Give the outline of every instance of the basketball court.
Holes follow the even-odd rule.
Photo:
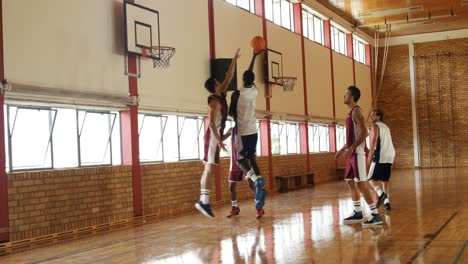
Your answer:
[[[0,212],[0,263],[468,263],[468,228],[464,225],[468,214],[463,198],[468,194],[468,153],[465,112],[468,94],[468,2],[464,0],[376,1],[364,0],[337,1],[321,0],[205,0],[193,1],[105,0],[97,1],[45,0],[0,0],[0,165]],[[228,110],[233,92],[250,88],[258,90],[250,103],[256,141],[248,142],[256,155],[257,171],[250,155],[246,160],[253,168],[245,171],[229,133],[240,128],[237,114],[248,109]],[[228,178],[237,169],[250,179],[238,182],[234,199]],[[384,186],[372,188],[367,179],[383,179]],[[220,108],[211,108],[212,96],[218,96]],[[352,182],[356,181],[359,200],[354,200]],[[254,77],[254,85],[248,85],[246,71]],[[210,136],[217,140],[212,151]],[[366,168],[357,158],[366,158]],[[360,185],[371,195],[371,203]],[[228,92],[217,95],[221,86]],[[216,161],[205,161],[208,154]],[[247,181],[253,181],[252,192]]]

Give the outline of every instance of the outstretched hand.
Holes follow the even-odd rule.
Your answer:
[[[240,48],[238,48],[233,58],[235,59],[233,60],[237,60],[241,55],[240,54]]]

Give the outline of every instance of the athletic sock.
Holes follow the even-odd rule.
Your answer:
[[[372,214],[378,214],[378,212],[375,204],[370,204],[369,207],[371,211]]]
[[[357,201],[353,201],[353,205],[355,213],[356,212],[361,212],[362,210],[361,205],[361,201],[359,200]]]
[[[232,207],[239,207],[237,200],[233,200],[232,202],[231,200]]]
[[[211,191],[207,189],[201,189],[200,201],[204,204],[209,204],[209,198]]]
[[[383,192],[379,186],[376,186],[375,189],[376,193],[377,191],[378,196],[381,196]]]
[[[247,177],[252,179],[253,182],[257,182],[256,181],[259,177],[260,176],[256,175],[254,170],[252,168],[251,170],[247,172]]]

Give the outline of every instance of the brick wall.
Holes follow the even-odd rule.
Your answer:
[[[334,157],[336,153],[318,153],[316,154],[310,154],[312,172],[313,170],[315,173],[315,184],[331,181],[337,180],[336,169],[336,163]]]
[[[188,161],[186,162],[177,162],[153,164],[146,164],[141,166],[142,182],[142,190],[143,212],[146,216],[148,214],[165,215],[173,215],[182,213],[189,210],[192,210],[197,197],[200,195],[200,177],[203,171],[203,163],[200,161]],[[212,193],[211,199],[214,201],[214,194],[215,178],[211,179]]]
[[[10,237],[11,241],[71,230],[130,218],[133,216],[133,203],[131,167],[127,166],[117,166],[113,167],[106,167],[86,168],[67,170],[39,171],[34,172],[14,173],[8,175],[9,220],[11,230]]]
[[[463,139],[468,137],[468,132],[464,129],[468,123],[462,115],[467,106],[468,90],[468,66],[466,62],[468,55],[462,53],[468,50],[468,39],[456,39],[415,44],[415,56],[418,130],[421,167],[450,167],[455,165],[460,166],[468,166],[468,143]],[[409,45],[390,46],[385,75],[377,106],[385,112],[385,121],[390,127],[397,153],[395,164],[395,168],[410,167],[414,166],[411,106],[411,94],[409,68]],[[427,56],[419,56],[446,52],[450,52],[453,55]],[[382,49],[380,53],[380,66],[383,53]]]
[[[396,155],[394,164],[395,168],[409,168],[414,167],[414,157],[412,119],[411,90],[409,64],[409,50],[408,45],[389,46],[386,69],[378,101],[378,108],[384,112],[384,121],[390,128],[394,145],[396,151]],[[382,61],[383,50],[379,50],[380,62]],[[379,72],[381,68],[379,65]]]
[[[468,66],[466,62],[468,58],[468,38],[460,39],[439,41],[415,44],[415,60],[417,76],[418,121],[421,155],[421,163],[423,167],[453,167],[455,163],[459,166],[468,166],[468,143],[464,139],[468,137],[468,133],[465,128],[468,124],[464,114],[468,106],[467,100],[468,96]],[[437,53],[452,53],[436,56],[428,56]],[[426,55],[424,58],[418,55]]]
[[[72,230],[132,218],[133,214],[132,172],[130,166],[115,166],[111,167],[82,168],[78,169],[13,173],[9,175],[9,212],[11,232],[10,236],[12,241]],[[142,177],[142,188],[143,210],[144,215],[151,214],[161,218],[194,212],[193,206],[199,197],[200,177],[203,170],[203,165],[201,161],[180,162],[153,164],[145,164],[141,165]],[[315,175],[316,183],[335,180],[335,162],[332,153],[311,154],[311,165]],[[273,156],[273,175],[277,175],[306,172],[306,155]],[[220,164],[221,176],[221,200],[216,202],[215,189],[215,179],[212,179],[212,195],[211,200],[215,206],[230,202],[227,178],[229,167],[229,159],[222,159]],[[252,199],[253,196],[246,183],[242,182],[238,186],[238,200]],[[269,186],[268,157],[258,157],[259,167]],[[278,189],[275,182],[273,192]]]

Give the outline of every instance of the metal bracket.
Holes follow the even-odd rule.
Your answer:
[[[5,91],[9,91],[11,88],[11,87],[8,83],[6,79],[5,79],[0,82],[0,95],[4,95],[5,93]]]
[[[137,67],[137,71],[136,73],[132,73],[128,71],[128,54],[126,51],[124,58],[125,66],[125,75],[132,77],[140,78],[141,76],[141,60],[140,56],[135,56],[138,58],[136,58],[138,62]]]
[[[141,99],[137,96],[130,96],[131,101],[129,105],[137,105],[138,107],[140,100]]]

